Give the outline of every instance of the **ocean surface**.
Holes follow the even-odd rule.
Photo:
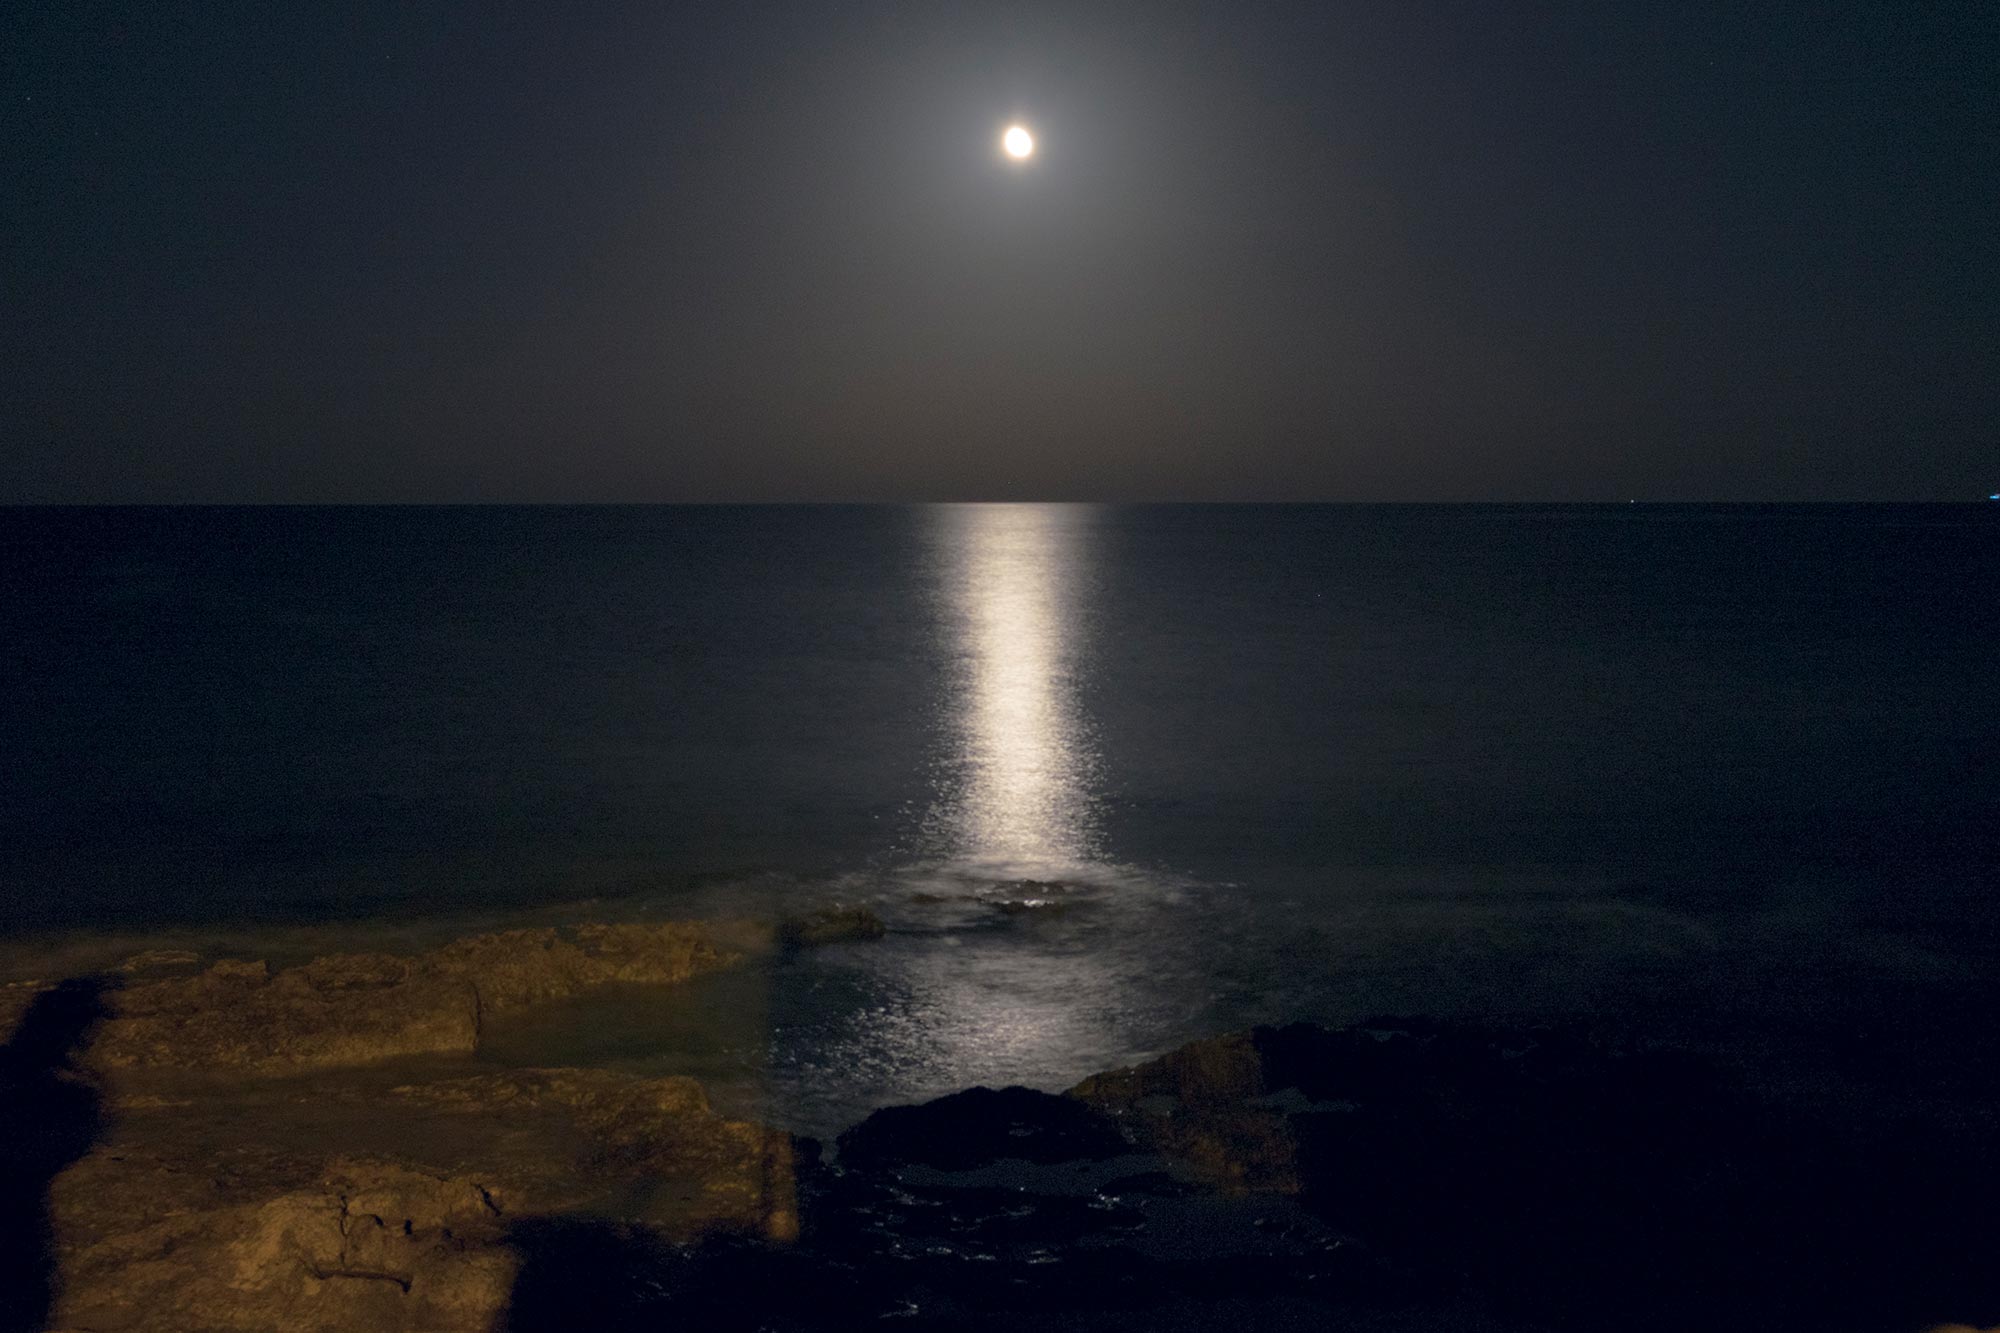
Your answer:
[[[516,922],[798,913],[837,901],[878,911],[889,938],[802,952],[701,982],[675,1004],[615,996],[504,1033],[495,1057],[701,1073],[724,1104],[823,1134],[875,1107],[985,1082],[1049,1087],[1247,1022],[1411,1012],[1646,1025],[1795,1079],[1951,1090],[2000,954],[2000,506],[967,506],[913,507],[0,509],[0,974],[22,977],[162,939],[280,959],[341,947],[397,947]]]

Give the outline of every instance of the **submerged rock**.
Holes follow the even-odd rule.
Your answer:
[[[1065,914],[1069,907],[1068,902],[1046,898],[1014,899],[983,899],[991,907],[1005,915],[1021,915],[1032,914],[1044,916]]]
[[[840,1160],[845,1165],[867,1169],[896,1165],[923,1165],[945,1170],[964,1170],[1007,1159],[1041,1163],[1112,1158],[1130,1151],[1111,1121],[1075,1101],[1021,1087],[996,1089],[973,1088],[919,1105],[883,1108],[838,1137]]]
[[[777,942],[788,948],[812,947],[842,942],[879,939],[886,933],[886,925],[877,914],[867,908],[834,906],[804,917],[789,919],[779,924],[776,933]]]
[[[1059,898],[1076,892],[1077,886],[1066,881],[1029,879],[1024,878],[1006,882],[1000,886],[1010,897],[1018,899],[1041,899],[1045,900]]]

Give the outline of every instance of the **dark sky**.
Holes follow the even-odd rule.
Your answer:
[[[95,4],[8,5],[0,27],[0,501],[1117,498],[1509,500],[1973,498],[2000,487],[2000,4],[1784,3],[947,5],[871,3]],[[1035,129],[1043,152],[1025,169],[1001,161],[996,137],[1011,116]]]

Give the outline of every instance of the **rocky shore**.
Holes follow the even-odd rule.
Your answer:
[[[583,925],[567,930],[544,928],[470,937],[424,955],[353,954],[327,957],[275,973],[262,961],[225,960],[196,971],[193,955],[148,952],[128,960],[118,972],[97,978],[105,1008],[82,1055],[86,1069],[100,1073],[137,1069],[235,1070],[270,1075],[355,1066],[397,1057],[469,1054],[477,1049],[482,1021],[493,1014],[565,998],[612,983],[670,985],[734,963],[771,933],[749,926]],[[52,983],[31,982],[0,988],[0,1038],[5,1038]]]
[[[98,977],[0,987],[0,1209],[8,1243],[0,1330],[490,1329],[502,1326],[520,1261],[509,1234],[523,1219],[574,1214],[619,1216],[672,1241],[735,1233],[786,1241],[798,1233],[791,1137],[713,1113],[699,1083],[576,1069],[496,1071],[476,1060],[484,1033],[508,1014],[611,986],[674,986],[797,935],[824,942],[880,931],[879,922],[827,918],[772,927],[749,923],[586,925],[475,936],[423,955],[337,955],[276,972],[263,963],[150,952]]]
[[[9,1229],[0,1280],[0,1331],[411,1330],[904,1328],[1709,1329],[1918,1330],[1953,1319],[2000,1320],[2000,1226],[1992,1207],[2000,1159],[1972,1138],[1906,1133],[1777,1105],[1700,1060],[1623,1037],[1384,1020],[1334,1032],[1300,1024],[1196,1041],[1143,1065],[1094,1075],[1063,1094],[977,1087],[921,1106],[886,1108],[822,1146],[715,1112],[698,1082],[589,1069],[514,1069],[480,1059],[482,1037],[509,1015],[611,986],[675,986],[760,953],[875,938],[882,923],[852,910],[795,922],[591,925],[475,936],[422,955],[336,955],[293,968],[156,953],[98,977],[0,987],[0,1219]]]

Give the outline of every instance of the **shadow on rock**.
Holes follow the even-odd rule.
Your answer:
[[[1094,1076],[1063,1097],[1020,1088],[969,1090],[919,1106],[885,1108],[840,1136],[833,1162],[802,1152],[796,1186],[803,1227],[792,1245],[728,1235],[677,1247],[647,1228],[563,1218],[515,1224],[509,1239],[521,1261],[509,1327],[516,1333],[558,1329],[897,1330],[1280,1330],[1489,1333],[1798,1329],[1843,1333],[1922,1328],[1962,1312],[1989,1322],[2000,1297],[1991,1262],[2000,1240],[1989,1202],[2000,1189],[1995,1152],[1931,1142],[1909,1119],[1858,1120],[1833,1108],[1780,1104],[1714,1064],[1652,1045],[1547,1028],[1492,1030],[1420,1020],[1380,1020],[1337,1032],[1299,1024],[1198,1041],[1144,1065]]]
[[[1129,1134],[1226,1187],[1287,1192],[1338,1233],[1358,1238],[1421,1288],[1463,1290],[1505,1317],[1563,1329],[1920,1328],[1948,1311],[1989,1311],[2000,1297],[1990,1258],[2000,1243],[1989,1202],[2000,1182],[1994,1155],[1939,1148],[1913,1123],[1860,1124],[1821,1108],[1777,1105],[1703,1060],[1642,1044],[1624,1045],[1551,1029],[1505,1031],[1387,1018],[1340,1032],[1299,1025],[1195,1043],[1153,1063],[1089,1080],[1073,1094],[1117,1118]]]
[[[857,1307],[852,1293],[841,1290],[841,1276],[815,1263],[811,1255],[787,1246],[739,1237],[717,1237],[692,1245],[674,1245],[644,1226],[575,1217],[530,1219],[514,1226],[508,1237],[520,1263],[502,1333],[565,1333],[584,1328],[596,1333],[655,1333],[664,1328],[697,1328],[713,1333],[737,1330],[823,1328],[830,1317],[843,1320]]]
[[[643,1226],[570,1218],[517,1222],[508,1238],[520,1260],[507,1327],[510,1332],[698,1328],[714,1333],[796,1333],[886,1327],[908,1330],[1185,1330],[1405,1328],[1398,1324],[1330,1322],[1332,1309],[1375,1316],[1376,1266],[1287,1199],[1218,1198],[1169,1177],[1157,1157],[1133,1152],[1104,1117],[1072,1100],[1019,1088],[981,1088],[926,1104],[880,1111],[841,1139],[840,1162],[824,1165],[805,1153],[798,1183],[807,1226],[795,1244],[776,1244],[746,1236],[716,1236],[677,1247]],[[1423,1327],[1492,1328],[1433,1321]]]
[[[1102,1160],[1130,1151],[1115,1127],[1102,1116],[1079,1103],[1020,1087],[993,1090],[979,1086],[920,1105],[884,1108],[839,1137],[841,1161],[850,1167],[877,1168],[919,1164],[947,1170],[962,1170],[1003,1159],[1045,1164],[1075,1160]]]
[[[90,1151],[105,1126],[97,1087],[75,1069],[75,1060],[106,1013],[105,996],[112,983],[99,977],[67,981],[36,997],[0,1054],[0,1333],[31,1333],[46,1326],[55,1296],[55,1262],[48,1190],[55,1177]]]

